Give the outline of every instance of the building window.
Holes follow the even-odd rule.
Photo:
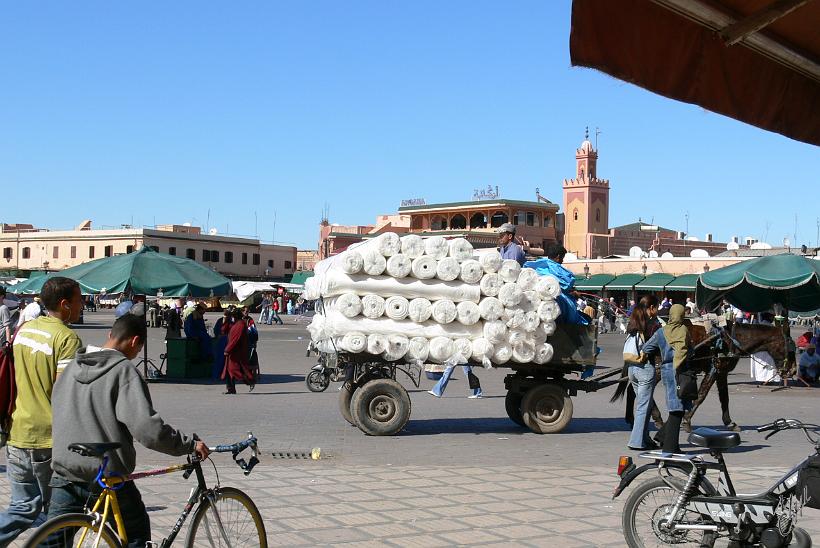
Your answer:
[[[596,209],[596,222],[600,222],[600,209]]]
[[[531,212],[527,212],[526,215],[526,225],[529,226],[536,226],[536,217],[535,213]]]
[[[105,257],[109,257],[113,256],[113,247],[112,245],[108,245],[104,247],[104,255]]]
[[[54,259],[58,259],[59,257],[59,247],[55,246],[54,246],[52,250],[52,258]]]
[[[210,250],[204,249],[203,249],[201,253],[201,261],[204,262],[209,262],[211,259],[210,254]]]
[[[210,261],[213,262],[219,262],[220,258],[220,252],[217,250],[211,250],[210,255]]]
[[[524,211],[519,211],[514,215],[513,220],[513,224],[518,225],[520,226],[525,224],[526,214]]]
[[[292,268],[292,264],[291,261],[285,261],[284,263],[284,267],[286,270],[290,270]]]
[[[435,215],[431,220],[431,230],[437,231],[440,230],[446,230],[448,227],[448,225],[446,217],[439,215]]]
[[[466,219],[462,214],[458,214],[453,216],[450,222],[450,228],[458,230],[466,229],[467,225]]]
[[[553,220],[551,216],[549,215],[545,215],[543,219],[543,227],[545,228],[549,228],[553,226]]]
[[[233,263],[233,252],[229,251],[225,251],[224,262],[226,263]]]
[[[132,245],[127,245],[126,248],[126,253],[128,254],[133,253],[134,249],[134,246]]]
[[[507,214],[501,211],[497,211],[492,214],[491,219],[491,228],[497,228],[510,221]]]
[[[243,252],[242,255],[242,263],[243,265],[247,265],[248,263],[248,254],[247,252]]]
[[[273,268],[274,266],[274,261],[275,260],[271,259],[267,261],[267,265],[269,268]]]
[[[75,246],[71,246],[70,249],[70,258],[75,259],[77,258],[77,247]]]
[[[176,247],[169,247],[168,254],[174,256],[176,256]]]
[[[486,228],[487,224],[487,216],[483,213],[479,212],[472,215],[470,219],[470,228],[474,229],[477,228]]]
[[[159,247],[154,245],[150,246],[147,247],[155,252],[159,252]]]
[[[252,257],[253,265],[260,265],[260,255],[256,253],[254,253]]]
[[[186,252],[186,256],[188,259],[195,260],[196,256],[195,249],[191,248],[187,248]]]
[[[411,228],[415,230],[419,230],[423,229],[423,217],[419,215],[417,215],[412,217],[411,224]]]
[[[13,254],[13,250],[11,247],[7,247],[3,249],[3,258],[6,259],[11,259]]]
[[[22,250],[22,258],[25,259],[29,259],[31,255],[31,251],[30,247],[24,247]]]
[[[573,213],[573,218],[576,222],[578,219],[578,211],[576,208]]]
[[[88,255],[89,258],[94,258],[95,256],[95,247],[93,246],[89,246]]]

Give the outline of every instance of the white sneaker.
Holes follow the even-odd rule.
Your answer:
[[[432,396],[439,398],[442,396],[437,394],[431,390],[430,391],[429,389],[428,394],[434,395]]]
[[[482,399],[484,395],[480,394],[476,394],[468,396],[468,399]]]

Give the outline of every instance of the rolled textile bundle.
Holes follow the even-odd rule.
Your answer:
[[[535,346],[528,343],[523,343],[521,344],[512,346],[512,361],[519,363],[531,363],[534,359],[536,352]]]
[[[459,338],[454,340],[454,352],[459,356],[463,357],[463,362],[460,358],[458,363],[465,363],[471,359],[472,355],[472,345],[470,339],[464,338]]]
[[[320,279],[316,276],[308,278],[305,282],[305,288],[303,294],[304,299],[310,301],[319,299],[322,295],[321,294],[321,286]]]
[[[367,348],[367,336],[362,333],[356,332],[346,333],[341,339],[341,343],[340,344],[341,348],[348,352],[355,353],[361,353]]]
[[[449,250],[449,256],[454,258],[459,261],[463,261],[471,258],[473,254],[473,246],[464,238],[454,238],[448,242]]]
[[[492,273],[488,273],[483,276],[480,281],[480,290],[481,294],[489,297],[493,297],[497,296],[504,282],[501,279],[498,274]]]
[[[427,321],[432,316],[432,304],[428,299],[422,298],[417,298],[409,301],[408,312],[408,317],[413,321],[419,323]]]
[[[561,292],[560,282],[553,276],[550,275],[540,276],[536,284],[536,290],[543,300],[552,299],[556,299]]]
[[[507,333],[507,342],[512,346],[519,345],[525,343],[527,337],[525,332],[519,329],[509,329]]]
[[[483,336],[483,327],[482,322],[469,327],[455,321],[449,324],[440,324],[433,321],[418,323],[408,320],[395,321],[385,317],[372,319],[361,316],[353,319],[347,318],[335,310],[328,310],[326,315],[316,314],[308,327],[312,340],[316,341],[330,337],[340,337],[349,332],[375,333],[388,335],[393,334],[402,334],[408,337],[423,337],[431,339],[437,336],[443,336],[449,338],[465,337],[470,339]]]
[[[494,250],[489,252],[480,254],[479,261],[485,273],[491,274],[493,273],[497,273],[501,267],[503,259],[500,252]]]
[[[554,353],[553,348],[549,343],[544,343],[536,346],[535,353],[533,360],[536,364],[543,364],[547,363],[551,361]]]
[[[449,251],[449,246],[447,240],[440,236],[433,236],[425,240],[425,254],[437,260],[442,259],[448,255]]]
[[[484,338],[494,345],[504,342],[506,342],[507,328],[504,322],[498,320],[493,321],[485,321],[484,323],[483,330]]]
[[[541,324],[542,328],[547,336],[551,336],[555,332],[556,328],[556,323],[555,321],[551,321],[543,322],[542,320]]]
[[[540,323],[540,319],[535,311],[524,312],[524,320],[522,326],[521,326],[524,331],[529,333],[533,333],[537,328]]]
[[[361,300],[357,295],[350,293],[346,293],[336,298],[333,304],[334,308],[340,312],[345,316],[349,318],[352,318],[362,313],[362,305]]]
[[[399,296],[392,296],[385,300],[385,315],[392,320],[403,320],[409,315],[409,303],[406,298]]]
[[[458,260],[452,257],[446,257],[437,261],[436,274],[437,278],[443,281],[452,281],[458,278],[461,272]]]
[[[512,357],[512,349],[508,342],[502,342],[494,345],[494,350],[492,358],[492,361],[497,364],[503,364],[508,362]]]
[[[361,297],[362,311],[362,315],[368,318],[373,319],[381,317],[384,313],[385,307],[385,299],[379,295],[369,294]]]
[[[386,266],[386,270],[387,274],[395,278],[404,278],[410,274],[412,265],[412,260],[404,254],[398,253],[387,259]]]
[[[560,316],[560,308],[557,303],[553,300],[546,300],[541,302],[537,311],[540,319],[545,322],[549,321],[553,321]]]
[[[429,359],[436,363],[443,363],[454,354],[454,346],[453,342],[450,338],[442,337],[436,337],[429,341]]]
[[[407,354],[409,347],[409,339],[403,335],[396,334],[387,336],[387,349],[384,354],[385,359],[389,361],[395,361],[402,358]]]
[[[521,327],[524,323],[525,319],[525,314],[522,310],[515,308],[505,308],[502,316],[502,320],[504,320],[507,327],[511,329],[517,329]]]
[[[431,279],[435,277],[437,272],[437,262],[435,258],[428,256],[422,256],[412,260],[411,267],[411,272],[414,277],[423,280]]]
[[[424,240],[419,236],[412,234],[401,237],[401,253],[411,259],[414,259],[420,257],[424,254],[425,250]]]
[[[495,297],[484,297],[479,304],[479,312],[482,319],[489,321],[497,320],[501,318],[504,312],[504,308],[500,301]]]
[[[484,272],[479,262],[473,259],[468,259],[461,263],[460,270],[460,279],[466,283],[471,284],[475,284],[480,282],[484,274]]]
[[[391,232],[386,232],[375,238],[375,245],[378,252],[385,257],[390,257],[401,252],[401,244],[399,236],[395,233]]]
[[[518,307],[525,312],[533,311],[537,311],[538,307],[541,302],[541,300],[536,291],[530,290],[526,291],[522,291],[522,299],[519,304]]]
[[[344,272],[348,274],[357,274],[363,270],[363,257],[358,251],[350,250],[342,254],[341,263],[341,267]]]
[[[408,350],[406,355],[409,359],[424,362],[428,359],[429,353],[429,343],[427,339],[423,337],[414,337],[409,340]]]
[[[385,271],[386,265],[386,258],[375,249],[368,249],[362,254],[363,262],[363,271],[367,274],[373,276],[381,275]]]
[[[508,282],[503,284],[498,293],[498,298],[505,307],[510,308],[514,307],[519,304],[523,297],[523,293],[516,283]]]
[[[385,297],[397,295],[410,299],[421,297],[433,300],[444,298],[457,302],[465,301],[480,302],[481,291],[479,286],[467,284],[459,281],[447,282],[436,280],[423,280],[412,278],[395,278],[384,276],[348,275],[339,270],[327,272],[321,281],[321,293],[323,297],[337,296],[343,293],[354,293],[360,296],[368,294],[375,294]],[[426,258],[414,259],[414,263],[418,261]]]
[[[464,325],[472,325],[478,322],[481,318],[479,307],[477,304],[467,301],[459,303],[456,307],[457,313],[457,320]]]
[[[528,268],[522,268],[518,276],[517,283],[522,290],[525,291],[534,290],[539,279],[539,275],[534,269]]]
[[[447,299],[436,300],[432,305],[432,316],[433,320],[441,324],[448,324],[454,321],[457,315],[457,309],[455,304],[451,301]]]
[[[517,261],[510,259],[502,260],[502,264],[498,272],[499,275],[504,282],[517,282],[519,276],[521,271],[521,266]]]
[[[386,335],[376,334],[369,334],[367,337],[367,353],[374,355],[380,355],[387,350],[388,344],[388,340]]]
[[[494,346],[486,339],[481,337],[471,341],[472,349],[472,358],[478,361],[482,361],[485,358],[491,358],[494,352]]]

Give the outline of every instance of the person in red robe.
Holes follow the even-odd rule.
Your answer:
[[[236,394],[235,381],[239,380],[249,385],[250,391],[254,390],[255,384],[248,364],[249,352],[247,325],[243,319],[241,309],[233,310],[233,322],[230,326],[228,333],[228,341],[224,351],[225,363],[221,377],[226,383],[226,394]]]

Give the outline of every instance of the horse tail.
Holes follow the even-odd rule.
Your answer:
[[[628,375],[628,367],[625,363],[622,370],[622,379],[618,383],[616,390],[612,397],[610,399],[610,403],[615,403],[623,398],[629,386],[629,383],[625,377]]]

